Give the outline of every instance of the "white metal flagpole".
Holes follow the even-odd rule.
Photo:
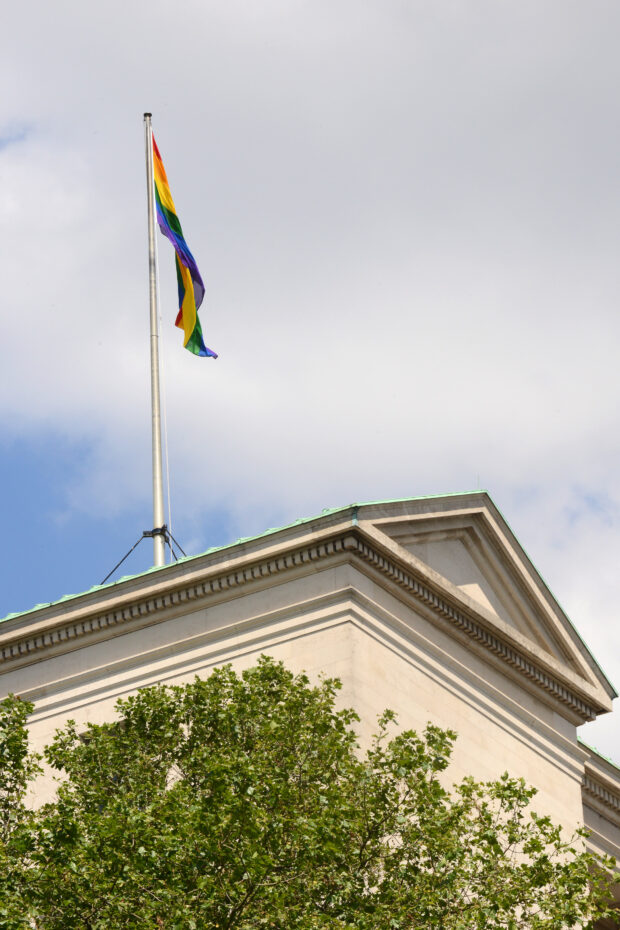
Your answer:
[[[165,565],[164,508],[162,469],[161,421],[160,404],[159,363],[159,333],[157,309],[157,271],[156,260],[153,158],[151,113],[144,113],[147,180],[149,275],[150,322],[151,401],[152,411],[152,472],[153,494],[153,528],[154,566]]]

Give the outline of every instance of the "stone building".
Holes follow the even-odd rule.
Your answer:
[[[367,740],[379,712],[388,706],[398,713],[400,725],[420,729],[430,720],[459,733],[451,769],[455,781],[465,774],[494,779],[506,770],[538,788],[537,807],[571,830],[583,822],[591,830],[590,847],[620,857],[620,769],[579,741],[578,726],[612,710],[614,689],[547,588],[487,493],[478,492],[346,507],[161,568],[6,618],[0,625],[1,696],[12,691],[36,703],[30,731],[38,748],[70,717],[82,724],[110,719],[116,698],[155,682],[184,682],[227,661],[239,668],[252,664],[262,652],[283,660],[292,669],[342,678],[341,703],[355,707],[362,718],[361,738]]]

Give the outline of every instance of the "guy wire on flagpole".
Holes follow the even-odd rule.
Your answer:
[[[165,562],[165,538],[162,466],[160,395],[159,372],[159,339],[157,309],[157,274],[155,244],[154,182],[151,113],[146,112],[144,115],[147,182],[148,231],[149,276],[150,328],[151,398],[152,440],[153,531],[153,553],[155,566],[163,566]]]

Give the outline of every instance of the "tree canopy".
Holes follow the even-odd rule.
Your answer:
[[[530,810],[534,791],[520,779],[507,776],[483,784],[469,777],[450,789],[447,769],[456,734],[429,724],[421,736],[412,731],[397,733],[392,712],[382,714],[371,747],[362,754],[355,735],[356,712],[336,709],[337,680],[326,679],[316,686],[265,656],[256,666],[238,675],[228,666],[183,686],[153,686],[117,703],[116,721],[79,730],[69,721],[45,750],[45,760],[59,775],[56,800],[32,811],[23,800],[40,761],[27,752],[26,720],[32,706],[12,696],[0,704],[0,930],[137,930],[142,928],[248,930],[414,930],[557,930],[586,927],[606,910],[606,872],[612,862],[599,862],[583,850],[582,834],[565,838],[551,820]]]

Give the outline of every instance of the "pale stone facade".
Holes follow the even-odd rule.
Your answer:
[[[537,807],[571,830],[586,821],[593,848],[620,856],[620,770],[578,741],[577,726],[612,710],[613,688],[540,578],[490,498],[483,492],[348,507],[147,573],[5,619],[0,625],[1,696],[12,691],[36,703],[30,731],[38,748],[70,717],[81,723],[110,719],[116,698],[155,682],[183,682],[227,661],[239,668],[252,664],[262,652],[283,660],[292,669],[342,678],[342,704],[354,706],[362,716],[361,737],[367,740],[379,712],[387,706],[397,712],[400,725],[420,729],[430,720],[459,733],[451,774],[495,778],[506,770],[538,787]]]

